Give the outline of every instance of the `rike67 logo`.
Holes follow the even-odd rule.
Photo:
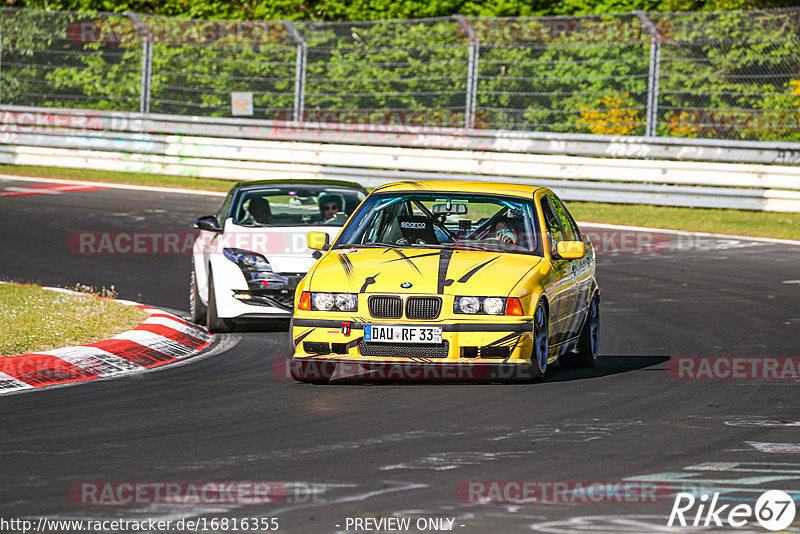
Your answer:
[[[796,507],[792,497],[784,491],[776,490],[771,490],[762,494],[753,507],[749,504],[718,504],[720,493],[715,493],[709,502],[709,494],[702,494],[698,499],[691,493],[679,492],[676,496],[667,526],[718,527],[728,526],[736,528],[744,527],[754,518],[764,528],[771,531],[777,531],[785,529],[791,524],[795,517]]]

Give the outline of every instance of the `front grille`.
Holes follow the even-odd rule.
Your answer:
[[[392,296],[371,296],[368,300],[368,305],[370,313],[373,317],[380,318],[402,318],[402,301],[400,297]]]
[[[392,343],[376,343],[366,342],[362,340],[359,344],[359,349],[362,356],[368,356],[392,358],[445,358],[448,356],[449,342],[445,339],[442,344],[420,344],[416,345]]]
[[[441,307],[442,301],[440,297],[409,297],[406,302],[406,316],[408,319],[423,320],[435,319],[439,315]]]

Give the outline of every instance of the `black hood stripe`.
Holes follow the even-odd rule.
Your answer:
[[[445,286],[452,284],[452,280],[447,280],[446,278],[449,265],[453,252],[453,250],[447,249],[440,250],[437,280],[437,294],[443,294]]]
[[[354,267],[349,257],[345,254],[338,254],[337,256],[342,266],[349,281],[353,282],[352,281]]]
[[[419,275],[421,273],[419,268],[415,265],[413,261],[401,251],[397,249],[391,249],[401,257],[391,260],[386,261],[391,262],[403,260],[413,267]]]
[[[381,273],[376,273],[375,275],[366,278],[363,285],[361,287],[359,293],[364,293],[369,285],[374,284],[376,280],[375,281],[376,277]]]
[[[385,261],[384,263],[388,263],[398,261],[400,261],[405,258],[412,259],[413,259],[432,256],[437,256],[441,253],[439,251],[435,251],[437,252],[434,252],[419,254],[411,256],[404,256],[404,258],[398,258],[390,260]],[[392,250],[397,250],[395,249],[389,249]]]
[[[479,265],[475,267],[466,273],[460,278],[458,280],[459,283],[464,283],[468,281],[471,277],[481,269],[501,257],[498,255]]]

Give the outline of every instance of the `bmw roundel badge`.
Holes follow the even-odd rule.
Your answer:
[[[412,287],[412,284],[408,282],[404,282],[400,284],[401,288],[408,288]]]

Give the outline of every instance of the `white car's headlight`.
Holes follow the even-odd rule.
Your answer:
[[[358,306],[356,294],[348,293],[319,293],[315,292],[311,294],[312,310],[325,311],[341,311],[348,312],[357,311]]]
[[[253,252],[241,249],[233,248],[224,248],[223,253],[225,257],[239,266],[242,271],[254,271],[271,272],[272,268],[267,260],[263,255]]]
[[[504,297],[487,297],[465,296],[456,296],[454,303],[454,313],[467,314],[506,315],[522,315],[522,312],[519,300],[513,297],[508,298]],[[507,304],[511,304],[510,308]]]

